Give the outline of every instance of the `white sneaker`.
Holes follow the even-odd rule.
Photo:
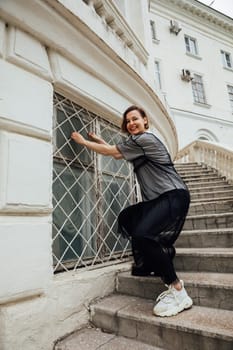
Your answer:
[[[168,288],[168,290],[161,293],[156,300],[157,304],[154,306],[153,311],[154,315],[159,316],[171,316],[176,315],[180,312],[191,307],[193,303],[192,299],[189,297],[184,287],[184,283],[181,279],[180,281],[182,285],[182,289],[180,291],[176,290],[171,284]]]

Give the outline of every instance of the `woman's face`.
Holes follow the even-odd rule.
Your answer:
[[[147,119],[146,117],[142,117],[139,111],[137,110],[133,110],[129,112],[128,112],[126,116],[126,125],[127,131],[132,135],[136,135],[145,132],[146,129],[145,126],[147,123]]]

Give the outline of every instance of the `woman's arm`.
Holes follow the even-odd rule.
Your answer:
[[[88,148],[89,149],[94,151],[100,154],[107,156],[111,156],[115,158],[116,159],[122,159],[123,157],[119,150],[118,149],[115,145],[110,145],[104,142],[105,143],[99,143],[90,141],[85,139],[81,134],[77,132],[73,132],[71,135],[71,137],[75,142]],[[104,141],[101,139],[100,139],[100,140]]]
[[[93,132],[89,132],[88,135],[89,139],[94,142],[101,144],[107,144],[107,142],[98,136],[94,133]]]

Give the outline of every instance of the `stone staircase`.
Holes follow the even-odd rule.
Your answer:
[[[177,169],[187,184],[191,192],[191,204],[188,216],[181,234],[176,244],[177,254],[175,260],[175,265],[179,276],[184,280],[186,289],[194,302],[192,309],[183,312],[173,317],[165,318],[152,316],[152,311],[156,296],[163,291],[164,287],[159,278],[149,277],[132,277],[129,272],[119,273],[115,293],[91,305],[91,322],[94,326],[103,330],[108,333],[117,335],[120,339],[132,338],[132,349],[145,349],[182,350],[233,350],[233,187],[213,169],[209,169],[203,165],[195,163],[176,164]],[[126,347],[113,347],[109,345],[108,349],[131,349],[130,344]]]

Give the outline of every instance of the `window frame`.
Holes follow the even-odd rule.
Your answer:
[[[193,80],[191,81],[192,91],[194,102],[195,104],[199,104],[205,106],[209,106],[207,102],[207,100],[204,86],[203,77],[202,75],[197,73],[193,73]]]
[[[197,42],[197,39],[189,35],[185,34],[184,37],[186,52],[187,55],[190,55],[195,57],[199,57],[199,50]],[[193,49],[194,47],[194,51]]]
[[[232,61],[231,53],[228,52],[224,50],[221,50],[221,55],[223,67],[226,69],[233,70],[233,66]]]
[[[155,81],[156,87],[161,91],[163,87],[162,79],[161,66],[161,61],[157,59],[155,59],[154,62]]]
[[[161,41],[159,39],[158,41],[157,33],[156,24],[154,20],[150,19],[150,23],[151,35],[152,41],[157,44]]]

